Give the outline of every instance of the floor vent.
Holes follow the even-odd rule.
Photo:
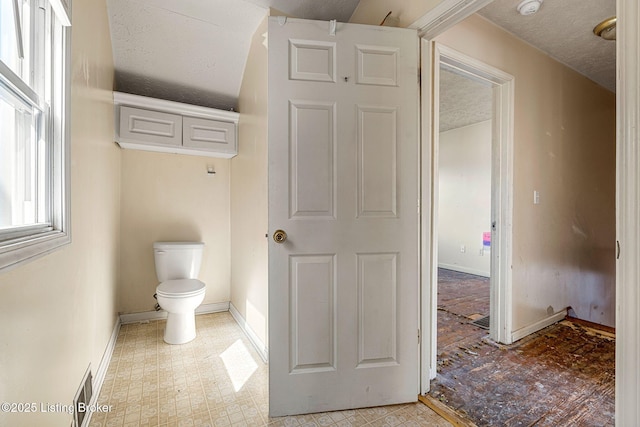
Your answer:
[[[79,389],[74,399],[74,407],[75,427],[85,427],[88,423],[89,417],[87,417],[88,413],[87,409],[90,404],[93,392],[92,387],[92,376],[90,366],[89,366],[84,376]]]
[[[490,316],[487,316],[480,318],[470,323],[472,324],[479,327],[483,329],[489,329],[490,321]]]

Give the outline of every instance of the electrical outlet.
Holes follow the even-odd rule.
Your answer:
[[[466,252],[466,248],[465,245],[461,245],[460,247],[460,251],[461,253],[465,253]]]
[[[484,255],[484,251],[481,247],[479,250],[479,256],[483,256]]]

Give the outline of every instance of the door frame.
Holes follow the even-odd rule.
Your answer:
[[[432,266],[431,286],[435,286],[437,296],[438,236],[437,232],[438,222],[439,200],[438,188],[439,182],[439,84],[440,66],[444,65],[472,79],[492,86],[493,94],[492,108],[491,177],[491,214],[492,230],[490,279],[491,283],[490,308],[491,321],[490,330],[490,338],[504,344],[511,344],[513,340],[512,334],[511,277],[513,191],[513,143],[514,91],[515,79],[511,75],[439,43],[434,43],[433,68],[434,95],[432,132],[432,157],[431,161],[432,181],[431,225],[433,230],[431,246]],[[437,311],[437,300],[432,299],[432,309]],[[437,327],[432,329],[437,332]]]
[[[433,212],[431,206],[433,199],[433,163],[434,156],[432,137],[434,133],[433,124],[434,88],[432,78],[434,68],[433,39],[464,19],[476,12],[494,0],[441,0],[436,6],[409,26],[417,30],[420,38],[420,69],[421,112],[420,187],[420,205],[426,207],[421,209],[420,230],[420,327],[422,332],[420,342],[420,394],[427,394],[430,389],[430,381],[437,376],[437,286],[433,286],[433,266],[434,260],[437,273],[437,250],[434,256]]]
[[[423,65],[423,81],[430,83],[431,96],[423,98],[423,121],[422,160],[422,197],[429,205],[429,209],[425,209],[422,219],[422,285],[423,323],[424,339],[422,343],[421,392],[426,393],[429,389],[431,379],[435,378],[437,367],[437,314],[438,258],[439,161],[439,86],[440,66],[443,65],[474,80],[490,85],[493,89],[491,176],[491,214],[492,230],[490,306],[490,336],[493,340],[506,344],[512,343],[512,293],[511,279],[513,188],[513,155],[514,77],[502,71],[441,44],[422,39],[422,51]]]
[[[616,235],[618,251],[616,265],[616,410],[616,426],[640,425],[640,409],[637,404],[640,399],[640,363],[640,314],[638,310],[640,306],[640,290],[637,285],[640,280],[640,201],[640,151],[638,147],[640,136],[638,129],[640,125],[640,26],[640,6],[636,0],[617,0],[617,67],[616,113],[617,129],[616,152]]]

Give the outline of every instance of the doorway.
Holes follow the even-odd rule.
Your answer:
[[[423,287],[423,305],[424,309],[423,326],[426,332],[423,350],[423,368],[426,361],[430,369],[423,369],[422,393],[429,391],[429,381],[436,377],[437,359],[437,310],[440,218],[440,152],[440,77],[448,78],[454,75],[456,79],[465,79],[490,91],[491,109],[489,116],[490,138],[490,191],[488,209],[490,216],[486,231],[480,231],[481,246],[475,247],[479,258],[486,256],[489,260],[490,289],[489,294],[490,337],[495,341],[506,344],[511,344],[511,277],[510,272],[511,252],[513,110],[513,77],[501,71],[440,44],[422,40],[423,58],[430,58],[433,51],[433,95],[433,104],[423,106],[431,125],[424,141],[431,141],[431,147],[423,148],[423,200],[430,200],[430,208],[423,217]],[[454,243],[463,255],[467,253],[467,244]],[[427,371],[430,378],[424,378]]]
[[[476,328],[488,330],[490,325],[491,229],[491,158],[493,94],[491,85],[481,80],[474,79],[443,63],[439,69],[438,172],[438,284],[438,354],[442,353],[444,343],[452,344],[468,332],[483,333]]]

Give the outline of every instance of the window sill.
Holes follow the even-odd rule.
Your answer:
[[[23,264],[34,260],[52,252],[71,242],[71,237],[68,232],[56,231],[50,231],[33,235],[27,238],[22,238],[4,242],[0,244],[0,272],[4,272]]]

